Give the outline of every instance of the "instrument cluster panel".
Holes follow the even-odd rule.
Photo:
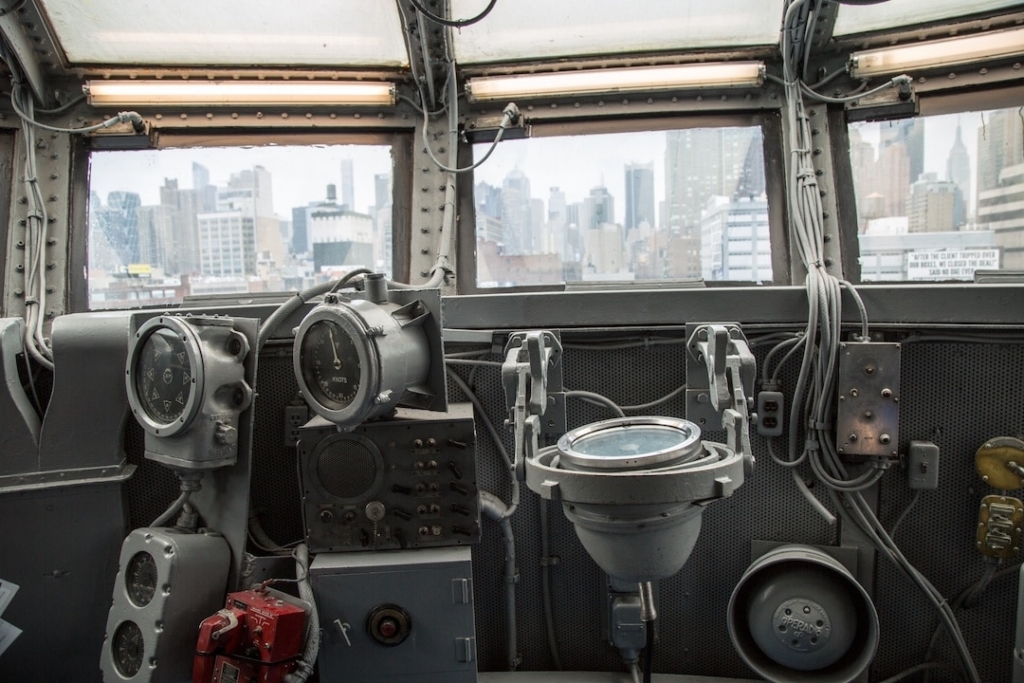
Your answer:
[[[303,520],[310,552],[345,552],[449,546],[471,544],[480,540],[480,509],[475,460],[475,429],[471,404],[452,404],[445,414],[398,408],[393,417],[365,423],[346,432],[319,416],[300,429],[299,458],[303,500]]]

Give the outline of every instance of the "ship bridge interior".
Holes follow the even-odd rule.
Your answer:
[[[309,0],[0,0],[0,681],[139,683],[722,683],[765,680],[775,683],[1024,683],[1024,77],[1024,3],[1016,0]]]

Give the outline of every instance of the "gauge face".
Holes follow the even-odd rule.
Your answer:
[[[152,599],[155,593],[158,577],[156,565],[153,557],[147,552],[143,551],[134,555],[129,562],[125,574],[126,589],[129,598],[134,605],[141,607],[146,606]]]
[[[179,419],[185,411],[194,381],[194,372],[183,339],[173,330],[162,326],[148,336],[137,356],[135,384],[140,404],[150,419],[161,424],[170,424]]]
[[[118,673],[127,678],[133,678],[141,668],[144,656],[144,644],[143,635],[139,627],[133,621],[126,621],[119,625],[112,638],[111,643],[113,661]]]
[[[687,463],[701,456],[700,428],[694,423],[672,418],[640,417],[636,418],[617,418],[584,426],[564,435],[557,443],[562,464],[585,469],[641,469]]]
[[[361,372],[358,350],[350,335],[338,324],[329,320],[319,320],[310,326],[303,337],[301,348],[301,362],[304,381],[312,394],[311,399],[332,410],[343,410],[354,402],[360,392]]]

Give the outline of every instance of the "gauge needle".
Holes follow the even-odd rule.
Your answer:
[[[342,363],[337,353],[337,348],[335,339],[333,333],[333,329],[328,327],[329,336],[330,336],[332,352],[334,356],[334,361],[333,365],[336,370],[341,370]]]

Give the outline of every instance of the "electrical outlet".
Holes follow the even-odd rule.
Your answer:
[[[309,421],[309,408],[305,405],[285,405],[285,412],[284,439],[286,447],[293,448],[298,446],[299,440],[300,428]]]
[[[757,423],[757,430],[760,435],[768,437],[774,437],[781,436],[783,431],[784,397],[782,393],[777,391],[762,391],[758,394]]]

